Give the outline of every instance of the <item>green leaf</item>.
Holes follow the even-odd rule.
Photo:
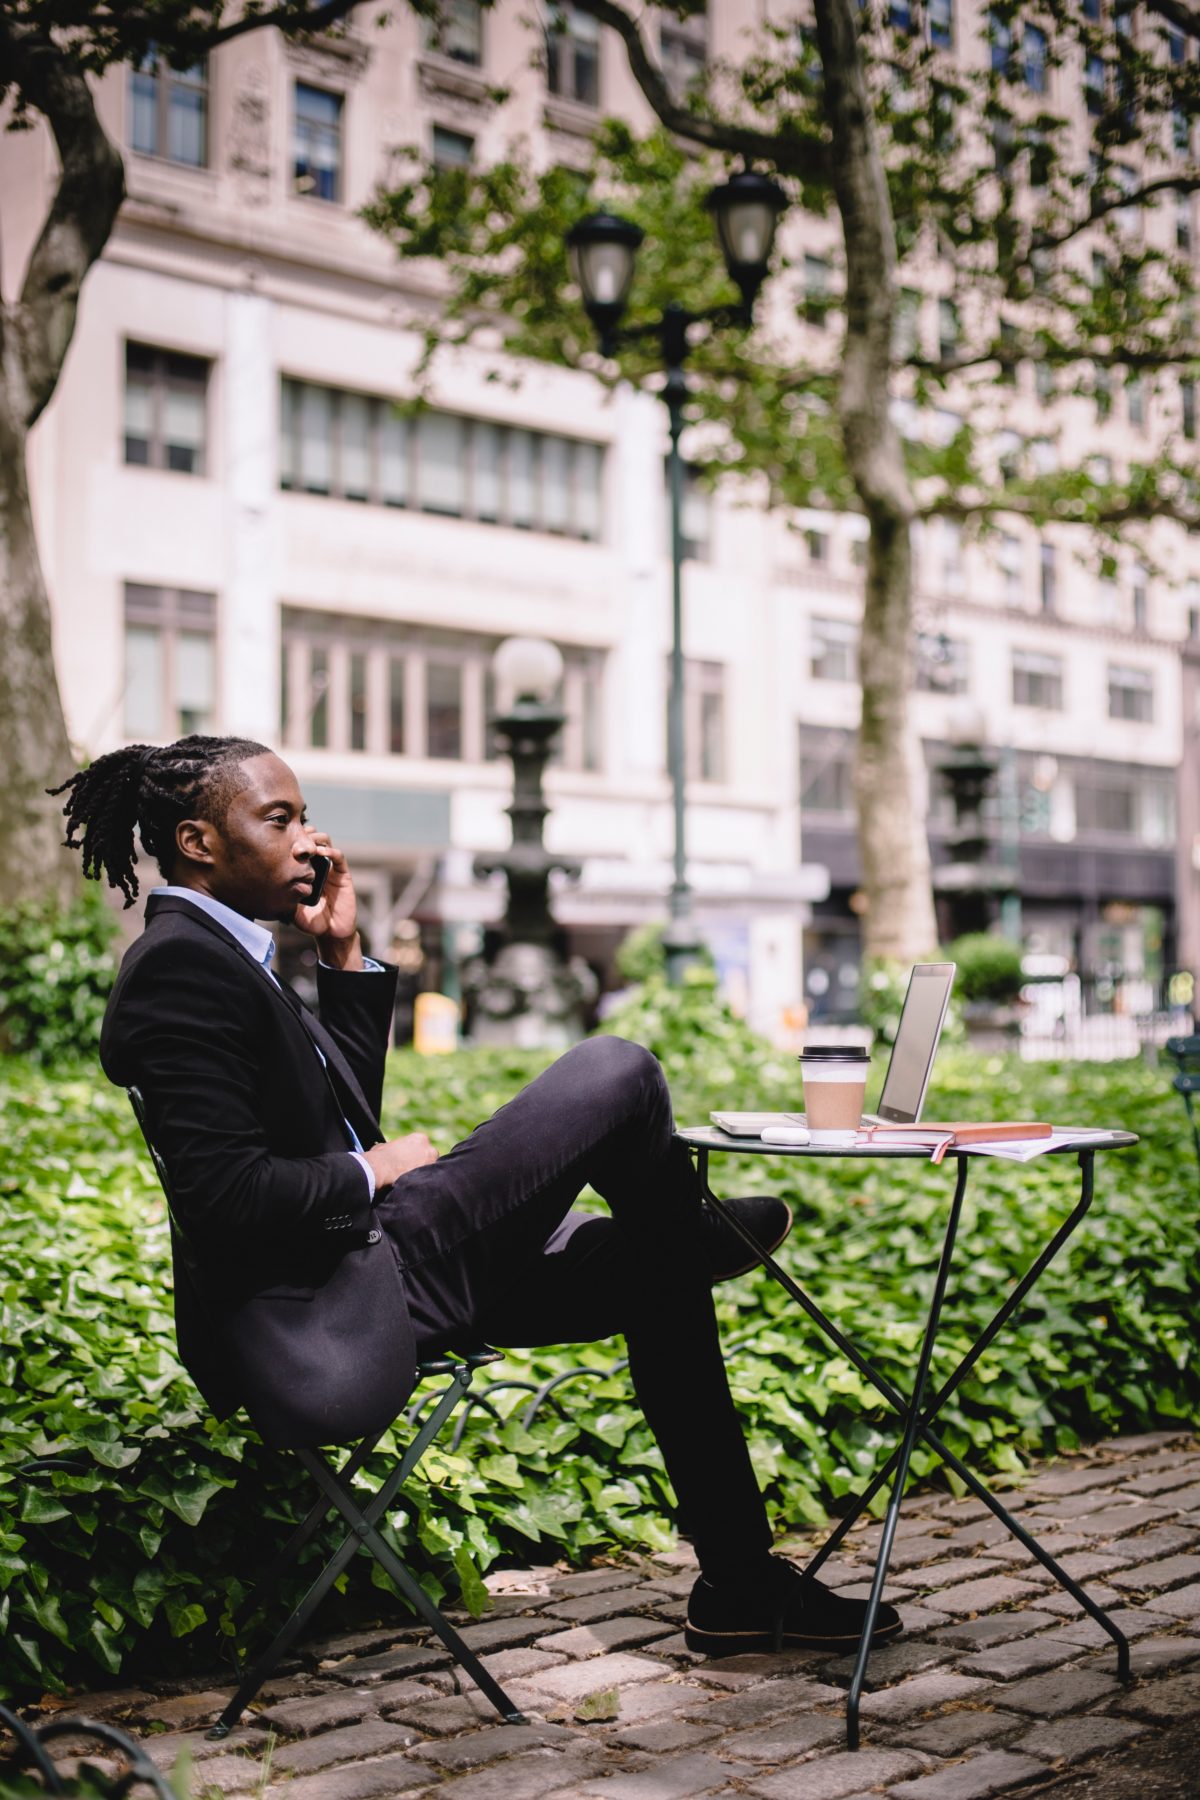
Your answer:
[[[471,1553],[465,1545],[459,1544],[453,1552],[453,1564],[460,1583],[463,1602],[473,1617],[481,1617],[491,1606],[491,1598],[483,1582]]]

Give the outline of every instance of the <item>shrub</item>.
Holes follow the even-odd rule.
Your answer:
[[[1018,996],[1023,980],[1020,948],[1010,940],[990,933],[970,933],[955,939],[945,952],[946,959],[957,963],[955,990],[963,1002],[1000,1003],[1010,1002]]]
[[[666,924],[661,920],[651,920],[633,928],[622,941],[616,952],[615,965],[624,982],[631,984],[638,984],[666,975],[666,959],[663,941]],[[715,966],[712,954],[706,945],[701,945],[698,955],[698,965],[711,969]]]
[[[88,883],[73,906],[65,908],[44,900],[29,900],[0,914],[0,1041],[5,1049],[51,1063],[94,1055],[108,995],[117,969],[112,947],[117,928],[111,909],[97,885]]]
[[[0,1249],[0,1690],[22,1697],[70,1682],[216,1664],[232,1612],[268,1558],[307,1485],[289,1460],[268,1454],[242,1422],[210,1419],[175,1359],[163,1206],[124,1097],[96,1079],[60,1078],[12,1061],[0,1079],[5,1227]],[[1146,1135],[1134,1151],[1098,1158],[1094,1211],[942,1416],[941,1434],[982,1473],[1015,1478],[1025,1460],[1116,1431],[1198,1418],[1196,1177],[1182,1109],[1162,1075],[1139,1064],[1060,1067],[942,1053],[931,1109],[949,1117],[1051,1116],[1079,1123],[1129,1123]],[[620,1546],[668,1543],[670,1499],[658,1452],[634,1407],[617,1342],[510,1355],[495,1376],[536,1383],[589,1367],[525,1430],[522,1391],[499,1397],[509,1416],[497,1426],[476,1412],[459,1452],[438,1448],[387,1529],[436,1595],[450,1586],[478,1599],[477,1573],[497,1559],[581,1559]],[[781,1191],[797,1215],[783,1258],[793,1274],[897,1385],[907,1385],[937,1263],[950,1172],[912,1161],[903,1166],[740,1156],[713,1162],[718,1192]],[[765,1276],[751,1276],[718,1291],[732,1384],[773,1516],[781,1527],[823,1519],[827,1506],[869,1478],[895,1437],[876,1395]],[[1070,1158],[1026,1168],[979,1160],[973,1171],[932,1379],[944,1377],[1076,1198],[1078,1176]],[[797,1102],[795,1066],[722,1012],[698,981],[668,993],[652,984],[620,1023],[663,1055],[680,1121],[702,1122],[713,1105],[788,1106]],[[396,1129],[426,1128],[445,1151],[549,1061],[546,1055],[499,1050],[391,1058],[384,1118]],[[320,1625],[397,1607],[372,1564],[358,1557]],[[50,1452],[73,1465],[29,1481],[19,1466]],[[937,1465],[919,1446],[913,1472],[924,1477]],[[325,1537],[312,1547],[306,1578],[329,1549]],[[373,1483],[385,1467],[378,1454],[363,1473]]]

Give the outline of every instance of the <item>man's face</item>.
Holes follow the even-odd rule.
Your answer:
[[[198,876],[207,893],[253,919],[286,919],[306,900],[313,878],[314,838],[306,820],[303,798],[293,771],[271,752],[250,758],[240,766],[245,785],[233,796],[221,827],[209,821],[189,822],[179,828],[178,838],[185,875]]]

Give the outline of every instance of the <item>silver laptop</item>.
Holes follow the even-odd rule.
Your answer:
[[[876,1114],[863,1114],[862,1125],[915,1124],[920,1118],[957,968],[954,963],[926,963],[913,966]],[[732,1136],[759,1136],[766,1125],[807,1124],[804,1113],[749,1113],[715,1112],[710,1115],[715,1124]]]

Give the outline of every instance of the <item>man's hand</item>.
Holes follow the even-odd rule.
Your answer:
[[[333,967],[358,970],[362,968],[362,954],[357,932],[357,908],[356,897],[345,854],[333,845],[327,833],[312,831],[313,852],[328,858],[331,866],[322,897],[315,907],[297,906],[292,922],[295,926],[317,939],[321,961]]]
[[[417,1132],[376,1145],[364,1153],[375,1176],[377,1186],[391,1184],[413,1169],[431,1164],[439,1158],[426,1133]]]

